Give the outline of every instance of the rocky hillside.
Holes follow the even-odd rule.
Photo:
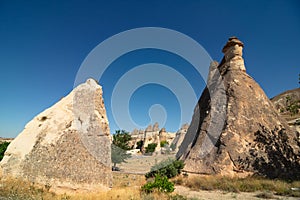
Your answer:
[[[289,125],[296,128],[299,133],[300,131],[300,88],[296,88],[298,89],[289,90],[280,94],[276,96],[271,99],[275,107],[282,117],[286,119],[288,121]]]

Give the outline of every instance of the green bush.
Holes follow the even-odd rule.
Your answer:
[[[145,148],[146,150],[145,154],[146,153],[153,153],[154,152],[156,147],[157,147],[157,144],[155,143],[152,143],[148,144],[149,145]]]
[[[173,143],[170,145],[170,149],[173,151],[176,149],[176,145]]]
[[[129,150],[132,148],[129,146],[129,142],[131,139],[131,135],[127,132],[124,130],[116,130],[115,134],[113,134],[113,144],[118,147],[124,150]]]
[[[181,173],[182,168],[183,170],[184,165],[183,161],[168,159],[169,160],[165,160],[152,167],[151,166],[151,171],[145,174],[145,176],[147,179],[153,177],[155,177],[157,173],[158,174],[162,176],[167,176],[165,177],[171,178],[176,176]]]
[[[5,152],[7,148],[10,143],[8,142],[4,142],[0,144],[0,162],[2,160],[4,156],[4,152]]]
[[[142,186],[142,191],[147,192],[145,193],[150,193],[154,191],[155,189],[159,191],[160,192],[165,192],[169,193],[174,191],[174,184],[168,180],[168,178],[164,176],[161,176],[158,174],[157,173],[153,182],[149,182]]]
[[[170,144],[165,140],[162,140],[160,143],[161,148],[162,147],[164,147]]]
[[[140,149],[141,150],[143,146],[143,141],[141,140],[137,142],[137,146],[136,149]]]
[[[115,165],[122,163],[122,162],[126,162],[126,159],[131,158],[131,154],[127,153],[126,150],[124,150],[120,148],[113,144],[111,144],[111,160],[113,164],[113,168],[114,172],[116,170],[117,172],[117,166]]]

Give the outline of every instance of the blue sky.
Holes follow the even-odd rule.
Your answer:
[[[298,87],[300,40],[300,5],[299,1],[219,1],[131,1],[20,1],[0,0],[0,88],[1,92],[0,105],[0,137],[15,137],[34,116],[52,105],[72,90],[77,72],[86,56],[101,42],[114,35],[126,30],[141,27],[162,27],[175,30],[187,35],[200,43],[214,60],[220,61],[223,56],[221,50],[228,38],[233,35],[237,36],[245,43],[244,56],[247,71],[261,86],[270,98],[286,90]],[[197,96],[201,94],[204,85],[204,81],[189,75],[194,72],[188,63],[169,53],[156,50],[147,49],[130,53],[119,58],[110,66],[100,82],[103,86],[105,103],[110,104],[110,97],[112,89],[112,83],[136,64],[148,63],[153,61],[171,66],[185,74],[189,81],[194,82],[194,89],[198,91]],[[149,106],[156,104],[160,104],[164,106],[168,116],[165,126],[169,130],[174,131],[180,121],[179,117],[178,101],[168,89],[154,84],[141,86],[132,96],[129,108],[133,119],[142,126],[146,126],[151,120],[148,115]],[[114,121],[110,108],[107,109],[112,131],[118,128]],[[191,110],[195,105],[191,105]]]

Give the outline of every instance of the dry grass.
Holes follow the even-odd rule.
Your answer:
[[[294,191],[290,188],[300,188],[300,181],[295,181],[291,182],[280,180],[273,180],[257,177],[237,178],[233,178],[218,176],[196,176],[188,177],[180,176],[172,180],[175,184],[185,186],[192,189],[197,191],[200,190],[220,190],[228,192],[245,192],[268,191],[272,192],[277,195],[289,196],[300,197],[300,191]]]
[[[15,179],[0,179],[0,197],[7,197],[8,199],[23,200],[91,200],[95,200],[99,199],[104,200],[156,200],[187,199],[185,198],[174,198],[174,193],[172,196],[160,193],[146,194],[141,193],[140,188],[146,181],[143,175],[124,174],[120,173],[113,173],[114,181],[114,187],[108,191],[93,193],[87,193],[67,195],[60,195],[52,193],[49,186],[41,186]],[[300,188],[300,181],[289,182],[278,180],[272,180],[250,177],[242,179],[240,178],[229,178],[217,176],[192,176],[188,177],[180,176],[171,180],[176,183],[175,184],[184,186],[196,191],[205,190],[221,190],[227,192],[255,192],[260,191],[257,197],[270,198],[275,194],[280,195],[300,197],[300,191],[292,191],[291,188]]]
[[[118,172],[113,172],[113,187],[116,188],[122,187],[135,186],[139,187],[145,184],[146,182],[145,176],[144,175],[136,174],[126,174]]]
[[[135,175],[129,174],[113,173],[114,181],[114,186],[111,190],[107,191],[100,192],[94,193],[75,193],[71,195],[65,195],[67,194],[59,195],[51,192],[49,186],[42,186],[38,185],[25,181],[13,178],[0,179],[0,197],[5,197],[10,199],[19,200],[99,200],[97,199],[106,200],[154,200],[159,199],[164,200],[168,200],[170,196],[161,193],[145,194],[141,193],[140,188],[146,181],[144,175]]]
[[[1,179],[0,182],[0,196],[3,197],[7,197],[10,199],[20,199],[24,200],[37,199],[54,199],[52,200],[60,199],[64,199],[65,195],[58,196],[51,192],[48,192],[50,188],[46,186],[42,187],[29,182],[16,179],[12,178],[9,178],[5,179]]]

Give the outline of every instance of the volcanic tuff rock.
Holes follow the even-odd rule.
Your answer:
[[[286,119],[291,127],[296,128],[296,129],[300,134],[300,88],[296,88],[298,89],[289,90],[282,93],[272,98],[271,100],[275,106],[275,107],[282,117]]]
[[[139,130],[135,129],[129,134],[131,135],[131,139],[129,142],[129,146],[133,147],[134,149],[137,147],[137,143],[141,141],[143,142],[142,149],[143,150],[151,143],[155,143],[158,145],[157,146],[155,151],[157,152],[161,150],[160,143],[162,141],[167,141],[169,145],[170,144],[171,144],[175,136],[175,134],[170,132],[167,132],[165,128],[159,129],[159,124],[156,122],[152,127],[151,123],[145,130]]]
[[[293,116],[290,110],[289,109],[290,106],[295,105],[297,106],[298,110],[297,114],[298,112],[299,114],[300,104],[300,88],[296,88],[296,89],[286,91],[272,98],[271,97],[271,101],[274,103],[276,109],[282,114],[287,114]]]
[[[203,92],[195,109],[191,124],[182,144],[177,154],[177,158],[184,160],[185,164],[184,170],[192,173],[207,174],[218,174],[234,176],[236,175],[241,176],[256,173],[272,178],[276,177],[298,179],[300,178],[300,142],[297,133],[290,128],[285,120],[281,118],[271,102],[267,97],[259,85],[246,73],[242,53],[243,43],[235,37],[231,37],[223,49],[224,57],[220,64],[216,68],[216,63],[211,64],[208,84]]]
[[[86,82],[78,86],[68,95],[51,107],[39,114],[26,125],[24,130],[15,138],[9,146],[1,163],[4,175],[16,177],[28,180],[39,184],[50,185],[54,188],[70,188],[73,190],[91,190],[110,187],[112,183],[111,164],[111,143],[108,122],[102,96],[102,88],[93,79],[88,79]]]
[[[174,139],[172,142],[171,146],[174,146],[174,151],[176,152],[178,151],[181,144],[182,144],[183,140],[184,139],[189,126],[189,124],[183,124],[181,128],[177,131]]]

